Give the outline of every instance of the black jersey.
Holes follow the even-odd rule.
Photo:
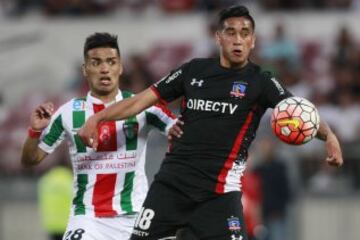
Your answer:
[[[215,193],[220,194],[232,191],[241,191],[241,179],[246,163],[248,149],[255,136],[261,118],[267,108],[273,107],[281,100],[292,95],[268,72],[263,72],[260,67],[250,62],[242,69],[230,69],[222,67],[218,59],[194,59],[175,70],[151,87],[161,100],[169,102],[183,96],[181,113],[184,123],[182,137],[174,140],[155,179],[171,185],[197,199],[205,198]]]

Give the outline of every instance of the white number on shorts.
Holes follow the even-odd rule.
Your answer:
[[[136,221],[135,226],[135,227],[139,227],[140,229],[145,230],[149,229],[150,225],[151,225],[151,221],[155,215],[155,212],[151,209],[146,209],[142,208]]]
[[[77,229],[73,232],[74,231],[68,231],[65,236],[65,240],[81,240],[82,238],[82,236],[85,232],[85,230],[84,230],[80,228],[81,229]]]

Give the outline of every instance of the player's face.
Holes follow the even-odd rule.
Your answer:
[[[112,48],[104,47],[95,48],[88,51],[83,68],[83,72],[88,81],[91,92],[96,96],[107,96],[116,94],[118,92],[119,82],[119,77],[122,73],[122,69],[123,70],[119,55],[116,49]]]
[[[242,17],[233,17],[225,20],[223,24],[223,28],[216,32],[216,39],[218,44],[220,48],[220,52],[221,64],[225,67],[242,67],[246,65],[251,51],[255,45],[255,36],[251,21],[246,18]]]

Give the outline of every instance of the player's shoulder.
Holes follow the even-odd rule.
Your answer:
[[[216,58],[195,58],[191,60],[184,66],[187,66],[189,71],[189,72],[198,74],[199,72],[208,71],[208,69],[213,69],[217,67],[217,64],[218,62]]]
[[[267,80],[271,80],[270,79],[275,77],[273,73],[271,71],[267,70],[262,70],[264,71],[260,71],[259,73],[262,78]]]
[[[263,66],[257,64],[252,62],[250,62],[250,66],[252,70],[253,73],[259,77],[263,79],[272,79],[270,78],[274,77],[273,73]]]
[[[121,92],[123,99],[129,98],[135,95],[134,93],[128,90],[121,90]]]
[[[62,105],[61,105],[59,109],[62,109],[62,111],[85,111],[86,107],[86,96],[82,97],[75,97],[66,102]]]
[[[216,59],[214,58],[193,58],[193,59],[189,61],[189,64],[193,66],[202,66],[212,64],[216,64]]]
[[[266,89],[269,87],[276,87],[281,94],[285,93],[285,90],[282,84],[284,84],[275,76],[274,72],[271,71],[267,69],[265,69],[259,68],[261,69],[259,72],[261,81],[260,81],[262,86]]]
[[[264,66],[257,65],[256,64],[254,68],[257,76],[261,83],[266,85],[267,84],[274,82],[277,82],[276,78],[274,73],[268,69],[263,67]]]

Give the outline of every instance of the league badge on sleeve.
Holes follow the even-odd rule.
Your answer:
[[[247,84],[246,82],[234,82],[230,94],[232,97],[241,98],[245,97],[246,94]]]

